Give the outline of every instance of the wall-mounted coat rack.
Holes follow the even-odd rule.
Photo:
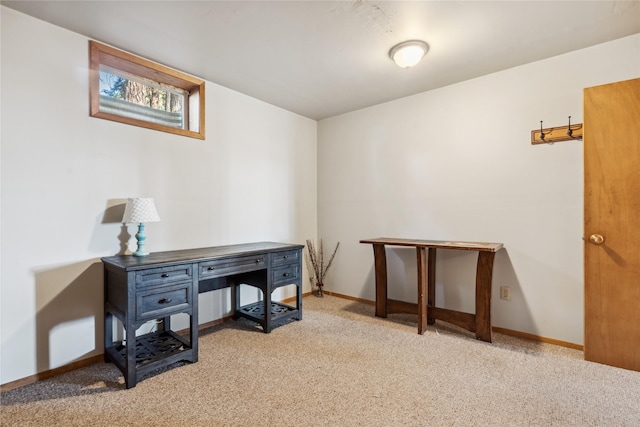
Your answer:
[[[531,131],[531,144],[537,144],[552,143],[571,140],[582,140],[583,124],[571,124],[571,116],[569,116],[569,124],[566,126],[542,129],[542,121],[540,121],[540,129],[534,130]]]

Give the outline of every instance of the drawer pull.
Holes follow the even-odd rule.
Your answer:
[[[262,259],[256,259],[255,263],[256,262],[258,264],[262,262],[264,260]]]
[[[286,256],[283,256],[283,259],[288,259],[288,255],[284,255]]]
[[[212,271],[216,268],[213,266],[209,266],[207,269],[207,270]]]
[[[158,304],[167,304],[172,302],[172,299],[170,298],[163,298],[159,300],[158,299]]]
[[[289,273],[285,273],[281,276],[285,277],[289,277],[291,275]]]
[[[168,273],[165,273],[161,274],[161,277],[164,278],[168,278],[169,276],[169,274]]]

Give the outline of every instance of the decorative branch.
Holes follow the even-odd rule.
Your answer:
[[[338,242],[331,256],[325,266],[324,257],[323,242],[320,238],[319,251],[317,251],[312,240],[308,239],[306,241],[307,244],[308,262],[311,266],[310,273],[314,276],[309,279],[315,281],[316,285],[323,286],[325,276],[331,265],[337,252],[340,243]]]

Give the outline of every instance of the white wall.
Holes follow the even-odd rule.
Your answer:
[[[101,257],[120,253],[122,240],[135,249],[135,226],[123,229],[119,222],[126,197],[154,197],[162,222],[147,224],[147,249],[157,251],[267,240],[300,243],[317,235],[316,153],[317,123],[207,81],[206,88],[206,141],[197,140],[89,117],[88,78],[88,39],[3,7],[1,11],[1,88],[2,92],[1,165],[1,358],[0,383],[5,383],[103,352],[103,285]],[[228,289],[200,295],[200,322],[206,322],[231,313]],[[165,64],[178,68],[181,64]]]
[[[387,237],[503,242],[506,248],[495,256],[492,302],[493,325],[578,344],[583,344],[583,162],[581,141],[532,146],[529,133],[543,122],[545,127],[566,125],[569,114],[573,123],[582,123],[582,90],[586,87],[640,77],[640,34],[626,38],[321,121],[318,126],[318,235],[331,245],[340,240],[340,252],[327,278],[326,290],[371,300],[375,299],[372,245],[359,244],[360,238]],[[475,254],[438,250],[437,273],[437,306],[474,312]],[[415,249],[389,248],[388,255],[390,298],[416,302]],[[512,301],[499,299],[499,286],[511,286]],[[429,55],[419,67],[429,67]]]

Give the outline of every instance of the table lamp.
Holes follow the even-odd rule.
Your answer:
[[[145,256],[150,254],[146,252],[144,247],[146,238],[144,223],[161,221],[152,198],[129,198],[125,208],[122,222],[126,224],[131,223],[138,223],[138,231],[135,236],[137,240],[137,250],[132,254],[135,256]]]

